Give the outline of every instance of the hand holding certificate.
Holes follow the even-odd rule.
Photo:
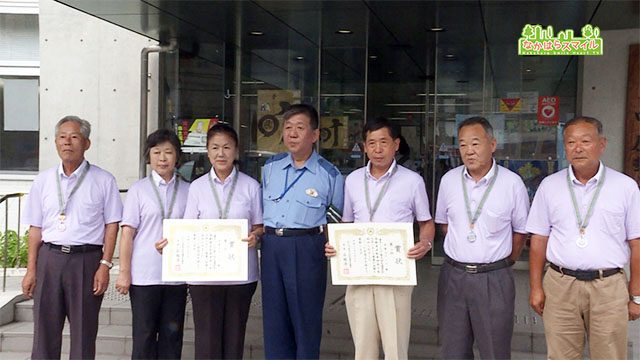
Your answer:
[[[242,281],[248,279],[248,249],[247,242],[240,241],[248,235],[248,223],[246,219],[200,219],[196,220],[182,219],[165,219],[163,223],[163,235],[169,242],[163,250],[162,263],[162,281]]]
[[[328,224],[329,243],[336,249],[336,256],[331,257],[332,284],[337,285],[417,285],[415,260],[407,258],[407,252],[414,244],[413,223],[344,223],[342,224]]]

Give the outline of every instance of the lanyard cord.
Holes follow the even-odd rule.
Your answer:
[[[66,214],[66,209],[69,200],[83,182],[88,172],[90,167],[90,163],[88,161],[75,185],[70,192],[66,202],[63,200],[63,196],[61,187],[60,174],[56,173],[56,178],[57,192],[59,203],[59,214],[62,221]]]
[[[461,177],[464,197],[465,205],[470,226],[473,229],[475,223],[478,219],[482,211],[482,209],[496,181],[498,173],[499,168],[496,163],[495,171],[494,175],[490,178],[489,184],[483,195],[479,204],[474,214],[472,215],[466,182],[464,176],[464,169],[461,173]]]
[[[229,194],[226,201],[224,209],[222,208],[220,199],[215,188],[212,178],[213,174],[211,173],[214,171],[213,168],[208,177],[209,182],[219,214],[219,219],[227,219],[230,208],[231,201],[236,187],[239,175],[239,173],[237,170],[233,179],[231,188]]]
[[[161,211],[162,219],[172,218],[171,217],[176,199],[179,185],[179,176],[176,175],[174,186],[174,189],[171,201],[169,207],[168,212],[165,216],[165,207],[163,203],[159,191],[154,183],[151,173],[148,178],[153,189],[159,204]]]
[[[370,197],[368,181],[366,171],[364,173],[364,183],[366,202],[367,207],[369,214],[369,221],[371,222],[380,204],[382,199],[386,193],[390,184],[391,179],[397,170],[399,166],[396,164],[390,175],[387,179],[376,199],[372,209]]]

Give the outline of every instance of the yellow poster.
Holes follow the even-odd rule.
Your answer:
[[[500,112],[514,113],[518,113],[521,111],[522,103],[521,99],[519,98],[500,98],[499,109]]]
[[[258,120],[257,127],[257,146],[259,151],[267,151],[276,153],[286,151],[286,148],[282,142],[282,135],[283,123],[282,114],[293,104],[300,103],[300,90],[257,90],[258,107],[257,116]]]
[[[186,137],[183,142],[183,145],[187,146],[204,147],[206,146],[206,136],[208,129],[214,125],[218,122],[218,118],[199,118],[194,120],[190,127],[188,129],[188,133]],[[182,128],[185,129],[186,125]]]
[[[332,116],[328,117],[321,117],[320,124],[320,147],[323,149],[349,149],[348,140],[348,116]]]

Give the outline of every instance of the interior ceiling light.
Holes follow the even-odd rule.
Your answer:
[[[392,75],[396,73],[393,71],[390,71],[386,72],[390,75]]]
[[[440,26],[434,26],[429,29],[432,32],[441,32],[445,31],[445,28]]]
[[[530,72],[533,70],[529,69],[525,69],[525,72]]]
[[[249,31],[251,32],[249,34],[253,36],[263,36],[264,34],[264,32],[257,30],[253,31]]]
[[[301,61],[304,60],[304,57],[302,56],[297,56],[296,55],[295,60]]]
[[[455,60],[456,58],[457,57],[453,54],[449,53],[450,54],[445,54],[444,56],[445,60]]]
[[[378,58],[378,56],[376,55],[370,55],[369,57],[370,59],[374,59],[374,60]]]
[[[338,34],[344,34],[342,35],[351,34],[354,32],[348,29],[339,29],[335,32]]]

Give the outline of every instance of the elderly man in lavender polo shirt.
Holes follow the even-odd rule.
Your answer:
[[[70,359],[89,359],[95,357],[95,343],[98,327],[98,317],[103,295],[109,283],[109,269],[113,266],[111,259],[114,251],[118,226],[122,213],[122,205],[115,179],[112,175],[84,159],[84,152],[90,148],[90,123],[75,116],[67,116],[60,120],[55,127],[55,145],[62,164],[38,174],[34,181],[27,202],[23,220],[30,225],[27,272],[22,283],[23,294],[34,299],[34,338],[31,358],[36,359],[60,358],[63,328],[65,317],[69,318],[71,343]]]
[[[412,222],[417,219],[419,226],[419,241],[407,254],[408,258],[421,259],[431,248],[435,230],[429,209],[429,203],[424,181],[418,174],[396,163],[395,158],[400,142],[398,130],[384,117],[366,122],[363,131],[365,143],[364,149],[370,161],[367,166],[354,171],[345,179],[345,193],[344,210],[342,218],[343,222]],[[351,285],[347,287],[345,299],[349,321],[354,342],[356,359],[378,359],[380,339],[386,359],[407,359],[410,335],[412,286],[368,285]],[[336,250],[327,242],[324,250],[327,256],[335,256]]]
[[[605,166],[600,159],[606,148],[606,139],[602,133],[602,122],[592,117],[578,117],[565,124],[563,138],[569,167],[545,178],[539,187],[533,202],[526,229],[532,234],[530,258],[530,302],[533,309],[543,317],[549,359],[582,359],[586,332],[589,342],[589,351],[591,359],[627,359],[627,320],[637,320],[640,315],[640,193],[637,183],[627,176]],[[629,285],[622,269],[631,259],[631,271]],[[550,269],[542,276],[546,261],[550,262]]]
[[[511,355],[515,290],[513,275],[510,267],[519,256],[524,243],[526,219],[529,206],[528,194],[520,176],[496,164],[493,157],[497,144],[491,124],[483,117],[473,117],[463,121],[458,128],[459,150],[464,165],[451,170],[442,177],[436,208],[436,223],[441,224],[445,237],[445,262],[441,268],[438,287],[438,302],[437,309],[443,359],[474,359],[472,347],[475,339],[482,359],[508,359]]]

